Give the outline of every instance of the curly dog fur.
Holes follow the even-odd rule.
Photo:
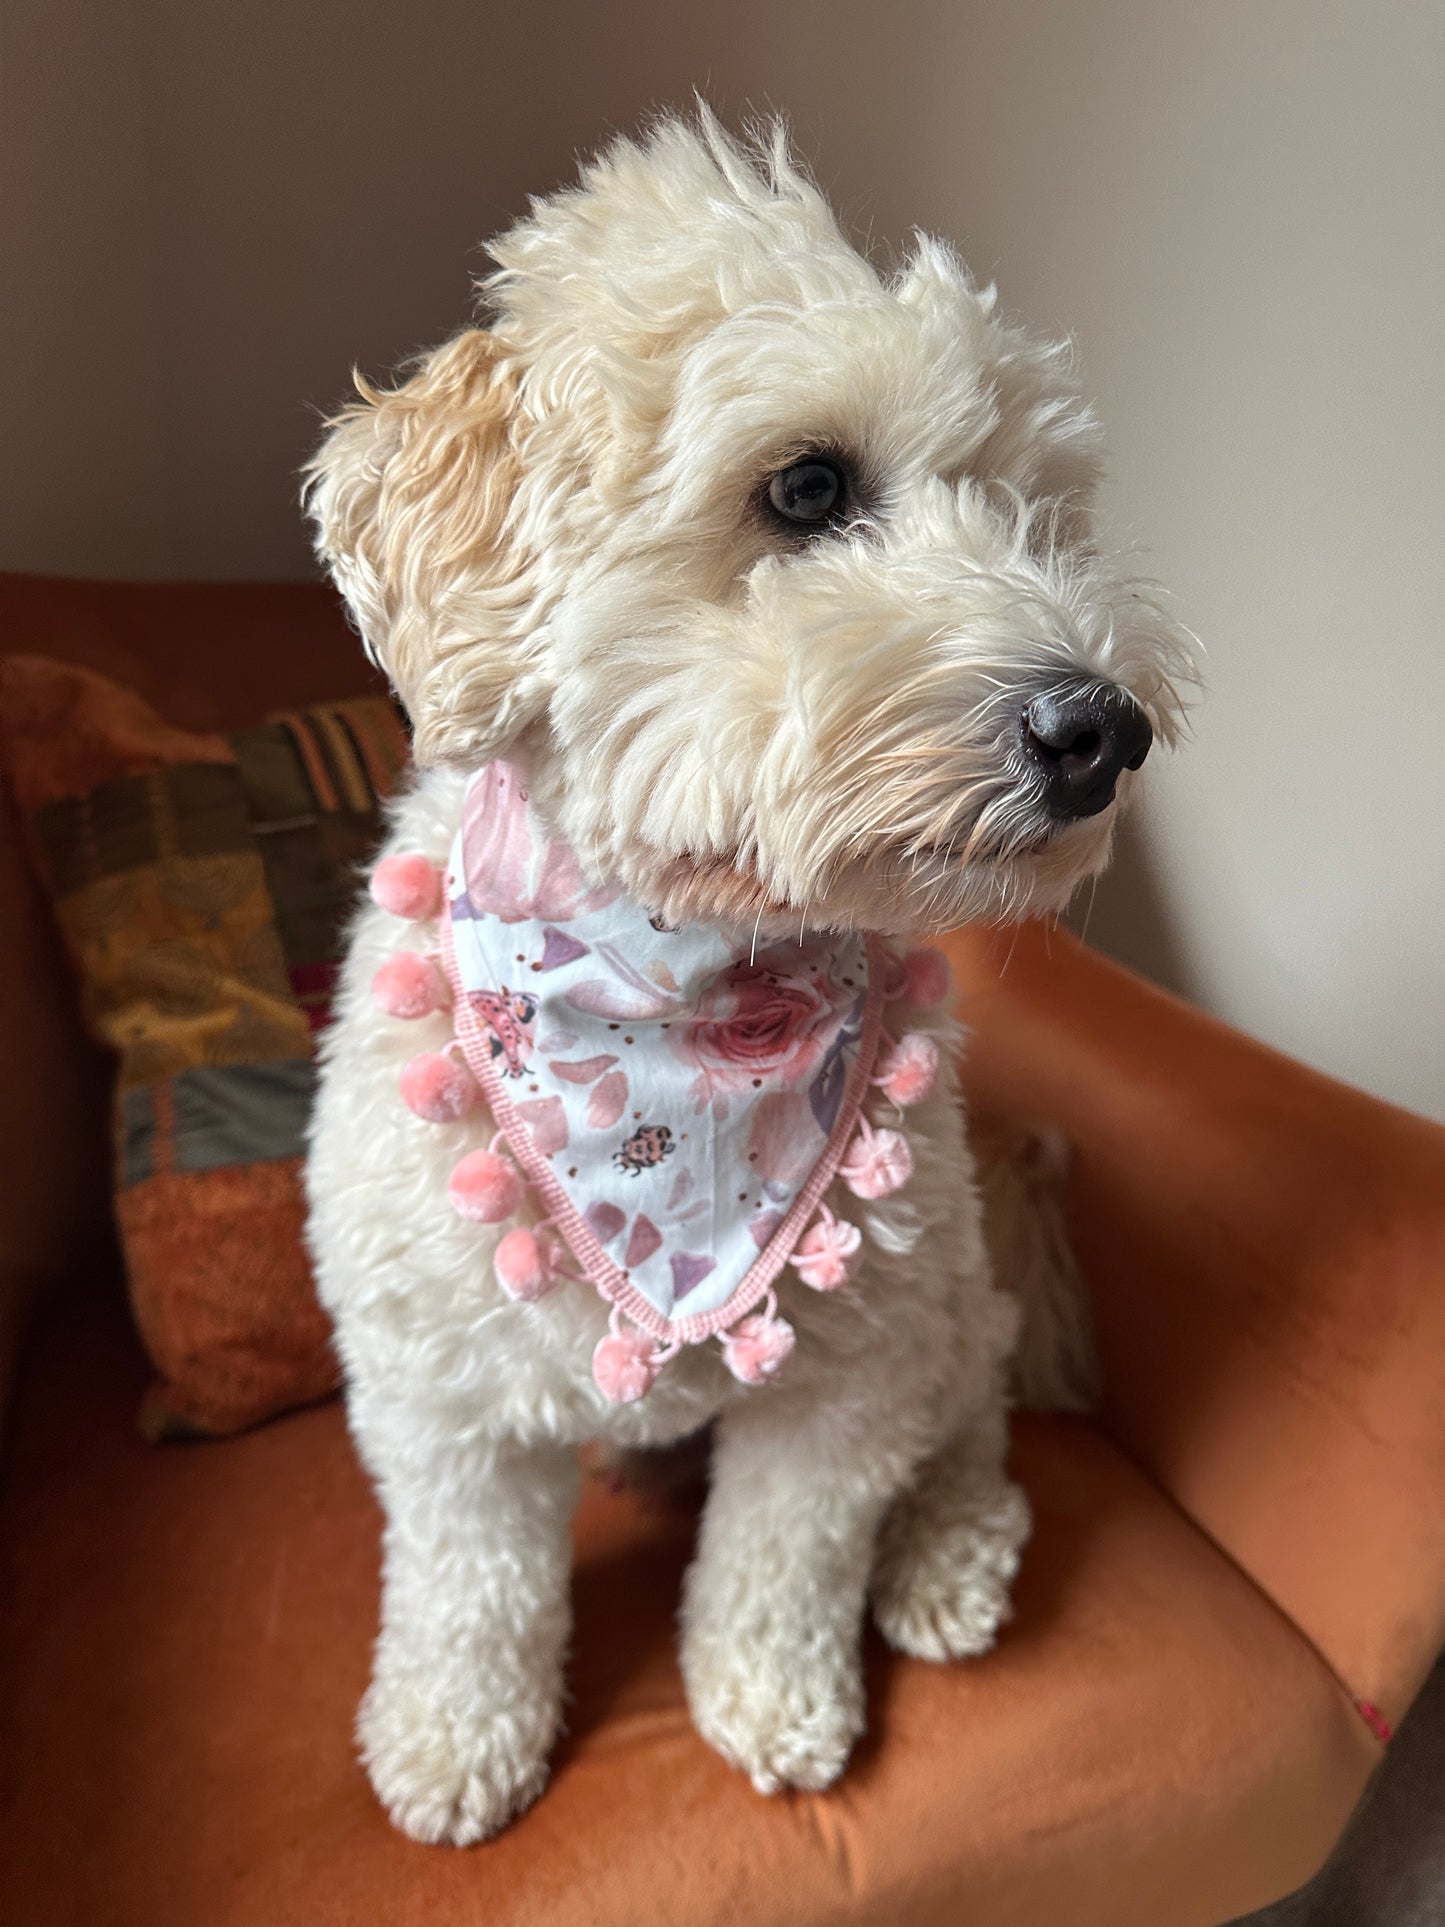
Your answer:
[[[1056,911],[1104,861],[1133,773],[1107,808],[1066,820],[1046,811],[1018,718],[1030,695],[1079,677],[1126,693],[1165,741],[1176,732],[1188,660],[1157,595],[1097,551],[1089,516],[1098,440],[1065,352],[1011,327],[944,246],[924,238],[887,274],[856,253],[778,135],[735,142],[705,113],[618,143],[494,244],[488,323],[434,350],[398,388],[368,388],[332,423],[309,480],[320,550],[414,722],[418,779],[395,811],[389,847],[446,860],[467,771],[502,753],[527,768],[534,804],[585,865],[667,918],[747,922],[767,940],[815,927],[896,933]],[[952,1072],[909,1118],[916,1172],[905,1192],[857,1210],[867,1256],[853,1285],[828,1297],[781,1285],[798,1351],[778,1383],[740,1386],[711,1347],[689,1347],[638,1404],[608,1405],[589,1370],[607,1307],[579,1286],[518,1305],[491,1278],[492,1232],[447,1211],[447,1173],[484,1127],[419,1124],[396,1096],[403,1057],[445,1040],[445,1016],[402,1027],[377,1012],[366,985],[405,933],[369,904],[359,912],[324,1055],[309,1167],[312,1250],[346,1367],[352,1430],[386,1510],[383,1620],[358,1732],[375,1789],[399,1826],[419,1839],[468,1843],[496,1831],[541,1791],[561,1713],[577,1446],[657,1446],[714,1427],[710,1489],[681,1619],[682,1668],[698,1731],[763,1789],[827,1786],[841,1772],[864,1721],[859,1638],[867,1601],[894,1646],[935,1661],[986,1652],[1002,1620],[1029,1514],[1003,1468],[1016,1298],[995,1285]],[[770,514],[770,477],[817,456],[847,478],[847,511],[812,533]]]

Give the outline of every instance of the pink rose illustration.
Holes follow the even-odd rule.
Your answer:
[[[699,999],[696,1016],[670,1034],[676,1055],[698,1070],[690,1091],[700,1112],[710,1104],[719,1117],[727,1114],[730,1096],[765,1086],[794,1088],[806,1084],[820,1064],[841,1021],[832,988],[814,969],[791,974],[763,956],[752,963],[738,963],[721,974]]]
[[[526,783],[520,771],[501,761],[486,766],[469,786],[462,814],[462,850],[466,889],[466,915],[494,914],[505,924],[534,918],[558,924],[607,905],[618,895],[614,887],[590,888],[584,881],[574,856],[565,844],[549,839],[536,847],[528,820]],[[570,955],[558,955],[558,932],[549,935],[553,966],[588,953],[585,944],[574,948]]]
[[[810,1105],[802,1092],[773,1091],[763,1094],[752,1110],[748,1149],[755,1174],[764,1185],[777,1184],[789,1190],[804,1180],[827,1142],[815,1120]]]

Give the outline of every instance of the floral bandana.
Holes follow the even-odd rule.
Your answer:
[[[907,971],[874,939],[823,934],[755,949],[749,932],[698,924],[672,930],[616,888],[588,886],[570,849],[538,825],[519,770],[494,762],[472,776],[438,905],[416,858],[392,858],[379,867],[372,894],[401,914],[440,910],[440,953],[456,1034],[446,1053],[414,1060],[403,1075],[403,1095],[424,1117],[454,1119],[480,1094],[498,1132],[489,1149],[472,1151],[454,1170],[449,1196],[461,1215],[485,1222],[519,1219],[496,1248],[497,1278],[512,1297],[536,1298],[569,1274],[587,1279],[615,1309],[593,1365],[600,1387],[616,1400],[640,1397],[679,1346],[720,1334],[728,1364],[750,1383],[771,1376],[792,1348],[792,1329],[777,1316],[771,1285],[789,1260],[820,1290],[844,1282],[862,1239],[821,1204],[838,1173],[863,1196],[881,1196],[906,1179],[912,1162],[900,1132],[871,1130],[860,1114],[879,1051],[886,977],[895,996]],[[441,1003],[432,963],[410,957],[392,963],[421,966],[412,1003]],[[377,996],[399,1015],[408,998],[377,979]],[[916,1035],[893,1045],[890,1062],[928,1045]],[[518,1217],[528,1188],[536,1210]]]

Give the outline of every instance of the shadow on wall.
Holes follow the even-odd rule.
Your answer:
[[[1094,947],[1177,995],[1196,1003],[1204,1001],[1181,934],[1170,912],[1151,841],[1146,808],[1123,820],[1116,837],[1112,865],[1096,883],[1081,890],[1064,919],[1067,925]]]

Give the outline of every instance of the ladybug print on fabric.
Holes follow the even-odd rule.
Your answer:
[[[491,1033],[489,1041],[493,1060],[502,1060],[503,1075],[515,1078],[525,1075],[532,1046],[538,1008],[536,999],[529,994],[510,991],[504,987],[500,991],[476,990],[469,992],[469,1000],[478,1017]]]
[[[667,1125],[644,1125],[627,1139],[613,1155],[613,1161],[623,1170],[634,1176],[659,1165],[677,1149],[671,1130]]]

